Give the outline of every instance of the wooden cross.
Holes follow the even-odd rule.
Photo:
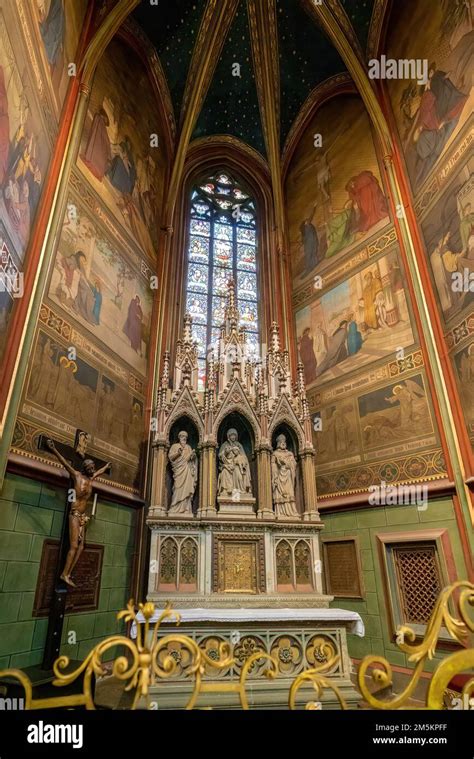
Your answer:
[[[39,436],[38,449],[54,455],[70,473],[70,480],[62,526],[54,586],[49,618],[42,668],[48,670],[59,655],[66,605],[68,585],[74,585],[70,577],[63,575],[67,563],[75,565],[84,546],[86,515],[74,509],[75,503],[80,504],[82,512],[91,489],[91,481],[100,474],[110,471],[110,464],[92,456],[86,455],[90,434],[77,428],[73,447],[43,435]],[[75,537],[79,537],[79,546],[74,557],[70,538],[71,528]],[[82,491],[77,493],[79,478]],[[93,515],[95,510],[95,499],[94,501]]]

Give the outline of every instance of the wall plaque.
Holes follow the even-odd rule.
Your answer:
[[[66,600],[66,613],[71,613],[95,610],[98,606],[104,546],[90,543],[85,546],[81,556],[73,572],[74,580],[77,584],[77,588],[68,588]],[[54,584],[58,561],[59,541],[51,539],[44,539],[33,610],[33,617],[48,616],[53,598]]]
[[[357,537],[345,537],[343,538],[322,538],[322,542],[326,585],[326,592],[337,597],[360,598],[364,597]]]
[[[214,537],[214,591],[230,593],[256,593],[265,591],[263,540],[259,537],[247,535],[220,535]]]

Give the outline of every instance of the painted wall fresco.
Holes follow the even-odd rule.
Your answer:
[[[318,496],[322,501],[335,496],[366,491],[370,485],[443,478],[446,472],[414,320],[406,274],[396,232],[390,220],[368,119],[357,97],[338,96],[320,109],[304,132],[291,160],[286,185],[286,199],[291,241],[295,327],[299,355],[303,364],[309,404],[314,426]],[[317,249],[321,240],[326,241],[337,215],[333,211],[337,208],[346,210],[346,225],[337,250],[327,247],[324,256],[317,260],[308,253]],[[314,147],[314,134],[323,133],[327,123],[326,160],[323,151]],[[369,192],[358,197],[346,195],[353,185],[363,187],[366,179]],[[361,225],[357,234],[346,236],[354,221]],[[316,221],[309,219],[314,206]],[[367,210],[368,224],[361,224]]]
[[[41,59],[58,115],[66,93],[69,80],[68,64],[76,60],[76,53],[83,24],[88,0],[32,0],[30,10],[34,18],[34,24],[38,39],[37,51]]]
[[[298,286],[316,273],[321,273],[346,253],[377,232],[389,222],[388,209],[371,134],[370,123],[360,98],[353,96],[343,96],[330,101],[319,110],[305,131],[292,159],[286,182],[286,193],[293,282]],[[316,134],[321,134],[322,147],[315,147]]]
[[[420,223],[435,296],[447,339],[455,375],[459,378],[469,374],[467,367],[474,312],[474,288],[471,280],[474,276],[474,195],[472,147],[474,132],[473,106],[474,102],[474,60],[474,7],[472,2],[415,0],[409,8],[403,4],[394,4],[389,26],[387,52],[393,58],[419,58],[428,60],[429,80],[425,86],[405,80],[387,80],[386,84],[391,99],[407,169],[415,196],[415,211]],[[460,385],[460,396],[467,428],[472,440],[472,400],[462,381]],[[410,32],[414,25],[420,30],[415,36]]]
[[[474,159],[458,171],[450,184],[436,195],[436,199],[422,220],[421,225],[431,269],[433,281],[443,319],[446,323],[466,309],[472,310],[474,303],[474,292],[464,287],[456,287],[456,278],[458,273],[462,280],[474,273],[474,177],[473,173]]]
[[[80,145],[78,162],[71,174],[62,225],[57,238],[21,408],[15,431],[13,450],[41,460],[47,459],[49,455],[37,451],[37,436],[43,432],[71,443],[77,426],[91,433],[90,452],[112,462],[111,483],[123,489],[140,493],[142,457],[140,453],[145,434],[145,406],[149,382],[151,321],[154,300],[159,292],[151,287],[151,277],[156,274],[157,262],[154,246],[159,220],[165,171],[164,146],[159,135],[157,148],[150,148],[150,133],[162,134],[158,111],[149,86],[145,68],[130,48],[120,41],[113,40],[94,78],[89,109]]]
[[[390,21],[387,56],[397,59],[426,59],[428,68],[428,82],[420,85],[415,81],[399,79],[386,81],[391,99],[409,174],[415,191],[426,181],[442,155],[450,146],[472,110],[474,101],[473,80],[474,75],[473,54],[474,47],[473,8],[471,1],[444,0],[434,3],[429,0],[415,0],[409,3],[394,3]]]
[[[131,261],[102,230],[91,213],[74,196],[70,196],[68,202],[47,296],[82,325],[87,331],[142,375],[146,374],[153,297],[149,277],[151,273],[145,262],[138,257]]]
[[[77,345],[77,335],[68,323],[52,310],[43,307],[41,322],[30,367],[21,415],[16,427],[12,448],[38,455],[36,442],[39,435],[47,430],[50,435],[69,440],[74,437],[76,428],[86,429],[91,436],[89,449],[98,456],[113,461],[112,482],[135,490],[139,485],[140,468],[139,459],[144,423],[144,384],[105,354],[96,349],[77,348],[75,359],[68,358],[71,344]],[[72,339],[65,340],[66,335]]]
[[[37,77],[31,50],[25,43],[25,35],[31,32],[27,16],[19,14],[19,6],[5,0],[0,3],[0,273],[21,286],[24,259],[35,218],[52,150],[51,114],[41,80]],[[3,356],[10,321],[16,295],[8,288],[2,288],[0,295],[0,361]]]
[[[119,223],[124,225],[144,252],[151,257],[155,256],[163,193],[165,170],[165,151],[158,111],[154,103],[150,82],[144,67],[123,42],[113,39],[97,69],[93,84],[81,146],[78,164],[90,184],[106,203]],[[151,135],[157,135],[158,146],[151,146]]]
[[[445,464],[439,448],[439,436],[436,430],[433,412],[424,374],[421,354],[418,350],[403,362],[390,362],[385,366],[354,375],[343,384],[317,390],[309,394],[310,406],[317,409],[313,415],[314,425],[314,441],[317,452],[318,496],[322,498],[346,492],[362,491],[371,485],[386,482],[404,482],[421,479],[433,479],[445,475]],[[419,371],[413,372],[415,366],[419,367]]]
[[[340,377],[368,363],[394,353],[399,347],[408,348],[414,340],[407,303],[406,280],[400,265],[398,250],[393,251],[355,273],[319,297],[313,297],[310,303],[297,311],[295,315],[299,353],[304,366],[305,379],[307,387]]]

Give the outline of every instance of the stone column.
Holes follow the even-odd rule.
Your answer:
[[[168,443],[164,441],[158,441],[153,448],[153,465],[151,495],[151,502],[148,514],[148,519],[158,518],[166,516],[167,510],[165,486],[166,480],[167,455],[169,447]]]
[[[304,504],[303,521],[316,522],[320,522],[320,516],[317,507],[317,498],[314,459],[314,450],[305,450],[300,454],[302,477],[303,484]]]
[[[210,441],[206,441],[201,444],[200,478],[199,487],[199,508],[197,514],[201,518],[215,517],[217,512],[216,509],[216,445]]]
[[[271,457],[272,451],[271,446],[267,443],[263,443],[256,449],[257,459],[258,482],[257,505],[257,519],[264,520],[274,520],[275,517],[272,504],[271,469]]]

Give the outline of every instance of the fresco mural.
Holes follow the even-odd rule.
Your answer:
[[[24,53],[20,46],[19,29],[12,29],[10,34],[2,11],[0,8],[0,217],[6,233],[11,241],[12,250],[9,252],[22,262],[25,253],[38,204],[50,155],[49,141],[46,137],[38,106],[33,95],[34,90],[25,64]]]
[[[34,0],[30,6],[35,18],[35,22],[41,43],[38,47],[42,54],[52,94],[56,102],[58,114],[63,102],[69,81],[68,64],[75,61],[77,48],[87,6],[87,0]]]
[[[339,284],[295,313],[299,353],[304,366],[305,379],[307,387],[335,378],[394,352],[397,348],[410,346],[414,340],[407,303],[405,278],[399,263],[399,251],[393,250]]]
[[[314,442],[317,452],[318,494],[323,495],[337,494],[341,490],[362,490],[383,480],[388,482],[407,481],[425,476],[442,476],[446,469],[439,448],[439,437],[435,429],[433,411],[427,392],[424,374],[409,372],[397,366],[399,376],[395,381],[387,382],[387,378],[395,371],[395,364],[384,365],[377,373],[370,370],[352,375],[352,379],[310,396],[310,407],[318,409],[311,413],[314,423]]]
[[[91,215],[71,196],[68,202],[48,293],[48,297],[72,316],[92,335],[143,375],[146,374],[153,297],[148,278],[139,270],[140,262],[138,258],[134,267],[128,259],[102,231]]]
[[[423,220],[421,224],[435,288],[438,296],[440,309],[446,322],[467,308],[472,308],[474,303],[474,288],[456,286],[456,282],[467,281],[474,273],[474,178],[470,165],[466,166],[458,172],[453,182],[439,194],[439,198]]]
[[[295,286],[325,269],[344,254],[385,226],[388,221],[388,208],[371,134],[370,123],[361,99],[354,96],[341,96],[330,101],[320,108],[305,131],[295,152],[287,176],[286,189],[292,272]],[[315,147],[315,134],[321,134],[322,147]]]
[[[428,80],[425,84],[404,80],[387,80],[387,87],[390,95],[406,161],[407,169],[415,191],[422,185],[473,109],[474,46],[473,11],[471,2],[462,0],[444,0],[434,3],[429,0],[417,0],[411,4],[396,3],[392,13],[387,56],[397,59],[427,59]],[[415,27],[418,34],[412,34]]]
[[[358,398],[359,415],[362,435],[362,444],[364,449],[376,448],[398,442],[403,442],[433,432],[424,384],[420,374],[415,377],[398,382]]]
[[[105,201],[119,222],[128,228],[137,244],[151,257],[155,257],[165,170],[165,154],[161,131],[159,115],[150,95],[151,85],[144,67],[125,44],[114,38],[98,66],[91,94],[78,163],[90,183]],[[152,139],[158,142],[158,146],[151,146]],[[124,66],[118,65],[116,61],[123,61]]]
[[[76,428],[86,429],[91,435],[91,450],[113,461],[113,482],[131,487],[137,487],[139,473],[139,455],[144,429],[144,399],[133,392],[131,378],[119,370],[119,374],[111,373],[112,366],[101,357],[99,353],[95,353],[95,362],[78,353],[73,360],[69,358],[69,346],[44,329],[39,329],[20,418],[18,422],[14,445],[22,449],[36,453],[35,435],[46,432],[73,437]],[[37,430],[29,434],[24,434],[28,430]],[[106,362],[109,368],[104,371]]]
[[[49,337],[46,333],[40,331],[31,369],[27,397],[42,407],[49,410],[60,417],[66,418],[72,426],[90,430],[94,423],[94,404],[98,380],[98,371],[81,359],[69,360],[67,348]]]
[[[454,363],[456,371],[462,406],[465,417],[468,432],[471,442],[474,446],[474,342],[471,343],[458,352],[454,356]]]

